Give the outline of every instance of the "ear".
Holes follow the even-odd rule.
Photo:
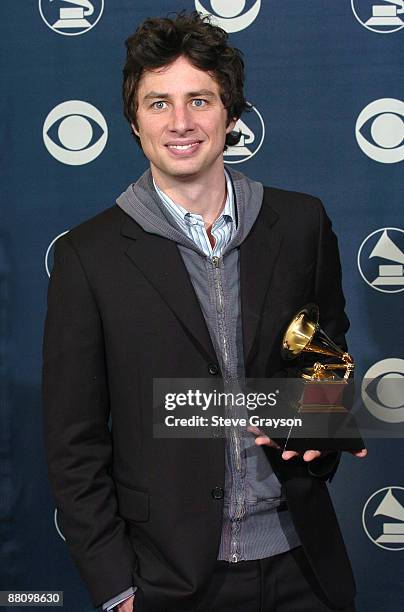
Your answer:
[[[226,134],[232,132],[237,122],[238,118],[233,118],[228,125],[226,129]]]
[[[135,127],[134,123],[131,123],[131,126],[133,131],[136,135],[136,136],[140,137],[138,129]]]

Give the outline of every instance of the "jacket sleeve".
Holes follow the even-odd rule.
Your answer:
[[[317,199],[319,222],[317,257],[315,284],[315,293],[320,312],[320,325],[323,329],[337,345],[346,350],[347,346],[345,336],[349,328],[350,324],[345,312],[345,300],[342,287],[342,275],[339,251],[337,238],[332,228],[331,222],[325,211],[321,201]]]
[[[118,593],[132,586],[132,570],[135,563],[135,556],[123,521],[118,514],[117,501],[111,471],[112,447],[108,422],[110,409],[102,325],[94,296],[77,252],[67,235],[57,241],[54,256],[54,265],[48,289],[48,302],[43,347],[43,418],[45,450],[51,487],[58,511],[59,524],[70,552],[90,593],[93,605],[97,607]]]
[[[117,605],[125,601],[134,595],[135,591],[136,591],[136,587],[130,587],[130,588],[120,593],[103,604],[102,607],[103,612],[109,612],[112,610],[114,610]]]
[[[349,321],[345,313],[345,300],[342,287],[342,277],[340,259],[337,238],[333,231],[331,222],[320,200],[316,200],[318,215],[318,239],[315,284],[315,299],[319,307],[320,317],[320,326],[336,344],[345,350],[347,349],[345,335],[349,328]],[[334,451],[326,455],[314,460],[308,464],[308,470],[311,475],[327,480],[331,480],[337,469],[341,455],[341,451]]]

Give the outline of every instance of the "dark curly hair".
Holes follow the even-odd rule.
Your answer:
[[[137,94],[139,83],[144,70],[158,68],[168,65],[181,56],[186,57],[196,68],[209,72],[219,85],[222,102],[227,111],[228,125],[233,118],[239,119],[243,111],[250,111],[250,106],[245,99],[243,91],[244,77],[244,64],[241,51],[229,45],[227,33],[221,28],[210,23],[208,16],[202,16],[196,11],[189,13],[182,11],[172,19],[168,17],[146,19],[126,41],[127,57],[123,72],[123,92],[124,114],[129,123],[136,126]],[[232,132],[226,135],[225,148],[237,144],[241,136],[240,132]],[[141,147],[140,140],[132,128],[132,133]]]

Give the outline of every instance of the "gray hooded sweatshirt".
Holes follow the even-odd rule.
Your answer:
[[[179,226],[154,188],[151,171],[147,170],[136,183],[131,184],[117,199],[117,204],[147,232],[157,234],[174,241],[177,245],[199,301],[220,365],[225,385],[245,381],[239,279],[239,247],[249,233],[259,213],[263,198],[263,184],[251,180],[241,173],[226,167],[232,183],[237,217],[237,229],[224,249],[221,258],[206,256],[202,250]],[[262,448],[255,444],[253,435],[237,427],[226,428],[225,484],[222,535],[217,559],[233,562],[263,558],[278,554],[300,545],[279,482]]]

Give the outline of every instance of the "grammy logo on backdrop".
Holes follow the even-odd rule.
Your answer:
[[[395,544],[404,543],[404,508],[394,496],[390,488],[377,508],[374,513],[374,516],[379,515],[383,515],[395,520],[395,522],[383,522],[383,533],[377,538],[376,542],[387,543],[393,543]]]
[[[385,230],[376,244],[369,256],[369,259],[373,257],[379,257],[396,263],[384,264],[379,264],[379,276],[373,280],[372,284],[377,286],[386,285],[404,285],[404,270],[403,266],[404,262],[404,254],[388,235],[387,230]]]

